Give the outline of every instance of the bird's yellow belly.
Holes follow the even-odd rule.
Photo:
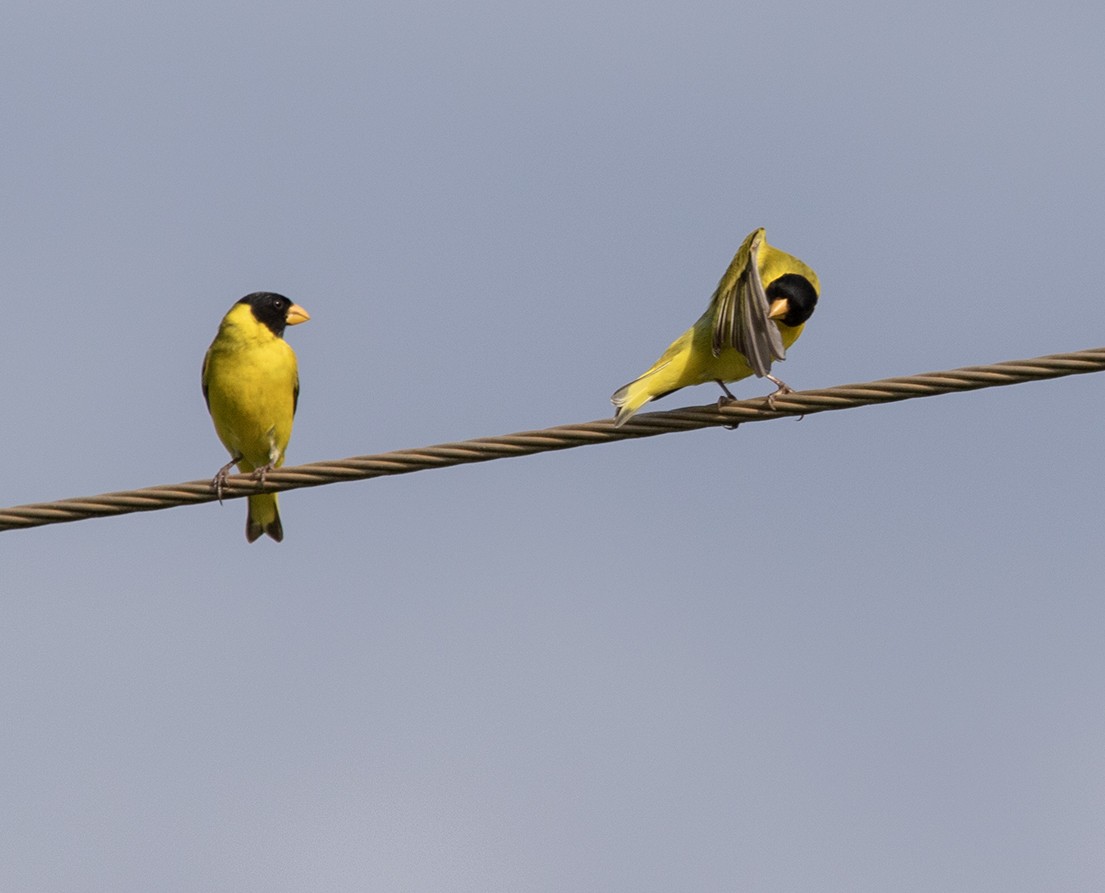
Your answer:
[[[233,456],[241,456],[244,461],[240,466],[244,472],[261,467],[271,462],[275,465],[282,465],[284,452],[290,439],[294,409],[294,375],[286,375],[266,364],[243,362],[241,358],[233,363],[233,374],[221,374],[213,357],[208,398],[217,433],[224,445]]]

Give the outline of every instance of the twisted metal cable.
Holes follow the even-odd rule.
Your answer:
[[[261,492],[275,492],[512,457],[606,442],[829,411],[1093,372],[1105,371],[1105,347],[1020,360],[777,395],[771,407],[763,396],[722,406],[710,405],[638,415],[618,429],[608,419],[499,436],[281,468],[268,473],[263,484],[248,473],[228,477],[222,499],[240,498]],[[209,502],[217,498],[210,480],[197,481],[0,509],[0,531]]]

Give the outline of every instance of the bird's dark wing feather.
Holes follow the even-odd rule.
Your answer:
[[[732,347],[743,355],[756,375],[762,378],[770,372],[773,361],[785,359],[785,350],[778,327],[769,316],[769,304],[765,293],[758,262],[759,239],[753,239],[743,264],[735,263],[719,285],[715,297],[716,307],[712,343],[713,355],[718,356],[725,347]]]

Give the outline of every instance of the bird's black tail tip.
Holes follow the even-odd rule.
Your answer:
[[[281,522],[278,514],[267,526],[263,526],[254,520],[252,516],[247,517],[246,534],[247,542],[252,543],[262,536],[262,534],[266,534],[276,542],[281,542],[284,536]]]

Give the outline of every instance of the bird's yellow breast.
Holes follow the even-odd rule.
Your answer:
[[[208,353],[204,369],[204,385],[209,407],[218,436],[230,453],[244,457],[243,471],[264,466],[278,456],[274,464],[280,464],[291,435],[298,383],[297,363],[294,352],[288,344],[265,327],[254,322],[249,307],[242,305],[227,315]]]

